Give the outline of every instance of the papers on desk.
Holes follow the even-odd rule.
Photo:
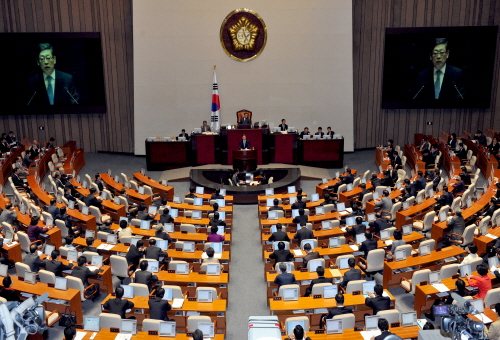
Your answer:
[[[347,211],[341,211],[338,213],[342,216],[348,215],[350,213]]]
[[[480,314],[475,314],[474,316],[479,319],[479,320],[485,324],[490,323],[491,323],[494,321],[492,320],[483,313],[478,313]]]
[[[489,233],[485,235],[487,237],[492,239],[496,239],[499,237],[494,235],[493,235]]]
[[[346,212],[347,210],[350,214],[351,213],[353,212],[352,208],[346,208]]]
[[[493,265],[492,265],[490,269],[491,272],[493,272],[498,269],[498,268]]]
[[[293,252],[295,256],[302,256],[303,254],[302,250],[300,249],[294,249]]]
[[[364,340],[371,340],[372,337],[375,337],[381,335],[381,331],[379,330],[375,331],[361,331],[360,333],[362,336]]]
[[[342,232],[346,232],[347,228],[346,227],[342,227],[340,228]]]
[[[321,308],[319,309],[315,309],[313,310],[313,314],[328,314],[328,309],[326,308]]]
[[[356,245],[349,245],[350,248],[354,251],[358,251],[359,249],[360,248]]]
[[[393,241],[391,240],[386,240],[384,243],[389,246],[392,245]]]
[[[447,263],[448,262],[454,261],[457,261],[457,258],[455,257],[448,257],[450,258],[446,258],[443,260]]]
[[[101,244],[96,248],[99,250],[111,250],[114,246],[115,245],[103,243]]]
[[[219,259],[222,257],[222,253],[214,253],[214,258]],[[208,256],[204,251],[202,254],[202,259],[207,259],[208,257]]]
[[[19,243],[16,241],[14,241],[7,244],[4,244],[4,246],[10,247],[15,245]]]
[[[85,332],[77,331],[74,340],[80,340],[84,338],[87,333],[88,332]]]
[[[97,266],[88,265],[87,268],[92,272],[99,269]]]
[[[382,296],[386,297],[390,297],[389,294],[385,291],[384,290]]]
[[[427,319],[417,319],[417,324],[421,330],[422,329],[423,329],[426,323],[427,323]]]
[[[199,316],[200,314],[200,312],[192,311],[187,311],[186,314],[186,316]]]
[[[172,304],[172,308],[182,308],[184,301],[184,299],[180,298],[174,298]]]
[[[432,286],[440,292],[448,292],[449,290],[446,286],[446,285],[439,283],[435,284],[432,284]]]
[[[132,334],[125,334],[119,333],[115,338],[115,340],[131,340],[132,336]]]
[[[330,274],[331,272],[332,277],[340,277],[342,276],[340,270],[338,269],[330,269]]]

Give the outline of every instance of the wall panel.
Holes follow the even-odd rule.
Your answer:
[[[389,139],[394,139],[397,144],[402,144],[412,140],[413,134],[417,132],[438,136],[441,130],[460,133],[464,130],[472,131],[489,127],[500,131],[500,121],[495,118],[500,109],[500,103],[496,100],[500,94],[499,83],[499,50],[500,44],[497,39],[497,48],[494,73],[491,105],[490,109],[381,109],[384,42],[385,27],[455,26],[500,25],[500,0],[355,0],[353,4],[353,24],[354,98],[355,148],[369,148],[384,143]],[[433,121],[433,125],[427,126],[426,121]]]
[[[107,114],[70,114],[33,116],[23,115],[13,115],[9,112],[2,112],[0,119],[0,132],[14,130],[19,137],[29,136],[42,142],[53,136],[60,143],[70,140],[76,140],[78,146],[88,151],[133,152],[133,117],[132,28],[132,0],[115,1],[108,0],[4,0],[0,2],[0,32],[101,32],[105,83],[107,98]],[[39,131],[37,126],[44,126],[45,130]]]

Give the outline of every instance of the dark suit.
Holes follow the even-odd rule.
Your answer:
[[[274,283],[278,285],[278,290],[280,286],[290,284],[294,284],[296,281],[294,274],[290,273],[283,273],[278,275],[277,275],[274,281]]]
[[[306,202],[302,201],[296,201],[296,202],[292,204],[291,208],[292,210],[299,209],[306,209]]]
[[[65,265],[60,261],[54,260],[45,260],[45,270],[52,272],[57,276],[61,277],[62,275],[62,271],[72,269],[73,266],[71,264]]]
[[[246,140],[240,140],[239,147],[239,149],[249,149],[251,148],[251,144],[249,140],[248,139]]]
[[[269,237],[268,241],[272,242],[277,241],[285,241],[290,242],[290,238],[289,238],[287,233],[279,230],[275,232]]]
[[[55,70],[54,104],[55,105],[64,105],[77,104],[64,88],[68,89],[69,93],[78,101],[79,97],[74,84],[72,75],[61,71]],[[33,96],[30,105],[50,105],[44,78],[42,73],[38,73],[28,79],[28,91],[25,104],[27,104],[31,98]],[[33,95],[37,91],[34,96]]]
[[[17,301],[21,302],[21,300],[16,290],[9,288],[3,288],[1,292],[0,290],[0,297],[4,298],[8,301]]]
[[[164,214],[160,215],[160,218],[159,223],[164,224],[169,223],[173,223],[174,221],[173,216],[172,218],[170,214],[165,215]]]
[[[279,262],[286,262],[291,261],[294,257],[293,253],[292,253],[288,250],[276,250],[268,256],[270,257],[268,258],[276,260],[275,261],[275,264]]]
[[[321,137],[322,139],[324,135],[324,133],[322,132],[316,132],[315,135],[320,135]]]
[[[186,133],[182,134],[182,133],[177,137],[185,137],[186,141],[189,141],[189,135]],[[178,141],[178,138],[177,139]]]
[[[161,300],[163,299],[157,297],[153,299],[149,299],[148,303],[150,312],[150,319],[161,320],[169,320],[168,315],[167,317],[167,312],[171,310],[171,306],[167,300]]]
[[[128,265],[135,264],[133,265],[137,266],[144,253],[143,251],[139,251],[137,247],[136,246],[132,244],[129,248],[129,250],[126,255],[125,257],[127,261]]]
[[[284,210],[283,207],[277,206],[273,206],[269,208],[269,211],[273,211],[275,210],[282,211]]]
[[[394,169],[398,169],[402,168],[402,160],[400,156],[398,155],[393,158],[391,163]],[[397,174],[396,172],[396,176],[397,178]]]
[[[93,194],[89,194],[84,200],[85,205],[88,207],[93,206],[97,207],[101,207],[102,204]]]
[[[358,224],[347,228],[347,232],[352,235],[363,234],[366,232],[366,225],[364,224]]]
[[[302,222],[306,222],[307,224],[308,220],[308,216],[304,214],[305,215],[299,215],[294,218],[292,222],[298,224],[300,224]]]
[[[333,279],[331,278],[327,278],[323,276],[313,279],[310,284],[306,289],[305,297],[309,296],[312,292],[313,287],[315,284],[326,283],[333,283]]]
[[[52,217],[55,221],[56,216],[60,214],[60,211],[58,207],[54,205],[49,205],[47,209],[47,211],[50,215],[51,214]]]
[[[12,178],[13,183],[15,187],[23,187],[24,185],[24,183],[22,179],[16,174],[12,174],[11,178]]]
[[[378,236],[380,236],[380,231],[384,230],[391,227],[391,224],[388,223],[387,219],[383,218],[379,218],[374,221],[375,222],[370,222],[369,225],[370,227],[375,229],[375,234]]]
[[[39,258],[39,256],[35,254],[31,253],[26,255],[23,262],[26,264],[30,267],[30,271],[37,273],[38,273],[39,269],[39,267],[45,265],[45,262]]]
[[[145,271],[139,270],[135,272],[135,282],[138,283],[145,284],[147,285],[150,292],[151,292],[152,288],[152,284],[158,281],[158,276],[148,271]]]
[[[159,260],[159,257],[168,257],[168,254],[165,252],[160,248],[156,246],[150,246],[146,248],[145,253],[147,259],[152,259]]]
[[[280,124],[279,126],[282,132],[283,131],[287,131],[288,129],[288,125],[286,124]]]
[[[375,337],[375,340],[383,340],[388,336],[392,334],[394,334],[388,331],[383,331],[381,334]]]
[[[145,211],[139,211],[137,217],[140,220],[144,220],[146,221],[151,220],[154,218],[152,217]]]
[[[161,231],[156,231],[155,233],[155,237],[160,238],[163,240],[165,240],[170,241],[171,239],[169,235],[168,234],[168,233]]]
[[[315,259],[319,259],[320,257],[319,252],[315,251],[313,251],[304,256],[303,261],[303,266],[306,267],[308,262]]]
[[[462,149],[458,149],[455,151],[456,157],[460,159],[461,160],[467,159],[467,152],[463,147]]]
[[[339,315],[348,314],[353,312],[352,309],[342,306],[340,307],[335,307],[331,309],[330,309],[329,313],[326,317],[326,319],[331,319],[335,316]]]
[[[426,181],[424,177],[421,177],[414,182],[415,189],[417,192],[421,190],[425,189],[426,183]]]
[[[450,192],[445,192],[444,194],[440,196],[437,200],[441,205],[441,206],[445,206],[447,205],[451,206],[452,203],[454,198],[452,193]]]
[[[375,315],[380,311],[386,310],[390,309],[390,304],[391,302],[389,297],[381,296],[376,296],[372,298],[366,298],[365,303],[367,306],[372,308],[373,310],[373,315]]]
[[[314,235],[312,231],[305,227],[304,227],[300,229],[299,229],[295,235],[294,234],[294,239],[297,239],[300,247],[302,240],[309,239],[314,239]]]
[[[458,92],[459,91],[465,99],[464,81],[463,83],[462,69],[446,64],[445,75],[441,75],[442,81],[438,99],[441,100],[447,100],[462,99]],[[434,66],[433,66],[422,71],[418,75],[418,89],[416,89],[414,95],[412,92],[412,98],[423,85],[424,87],[416,99],[425,100],[435,100],[434,83]]]
[[[125,299],[124,299],[113,298],[108,300],[104,303],[103,308],[107,310],[111,313],[120,315],[121,318],[124,319],[126,318],[125,313],[126,310],[134,308],[134,303]]]
[[[362,278],[361,271],[360,269],[352,268],[350,269],[344,273],[343,280],[340,284],[341,286],[345,288],[347,285],[349,281],[357,280],[361,280]]]
[[[448,223],[447,221],[447,226],[446,230],[450,230],[451,232],[455,234],[462,235],[465,229],[465,222],[463,217],[461,216],[454,216]],[[460,239],[457,237],[453,237],[453,239]]]
[[[85,267],[77,266],[73,268],[72,273],[71,275],[75,277],[80,278],[85,288],[89,286],[88,278],[92,276],[96,276],[98,274],[99,270],[97,269],[92,272],[89,268]]]
[[[251,120],[247,118],[245,118],[243,117],[239,122],[238,124],[252,124]]]
[[[363,251],[365,254],[365,259],[367,256],[369,251],[376,249],[377,249],[377,241],[374,239],[368,239],[364,241],[363,241],[360,247],[359,246],[359,251]]]

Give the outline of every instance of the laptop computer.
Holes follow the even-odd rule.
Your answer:
[[[123,334],[130,334],[134,335],[137,334],[137,320],[127,319],[122,319],[121,322],[120,333]]]
[[[133,286],[127,285],[121,285],[121,286],[124,290],[123,298],[129,299],[133,299],[134,297],[134,291]]]
[[[67,290],[67,279],[63,277],[56,277],[55,279],[55,283],[54,288],[60,290]]]
[[[466,264],[468,265],[462,265],[460,268],[460,275],[461,277],[465,277],[467,275],[471,275],[472,273],[472,269],[470,264]]]
[[[355,239],[356,240],[356,244],[360,244],[364,241],[366,240],[365,234],[363,233],[361,234],[356,234]]]
[[[296,187],[294,186],[288,186],[287,191],[288,189],[288,194],[292,194],[296,193]]]
[[[342,320],[336,319],[327,319],[326,322],[326,334],[342,334],[343,332]]]
[[[391,236],[389,230],[381,230],[380,233],[380,239],[383,240],[389,240]]]
[[[216,199],[216,202],[219,206],[219,208],[225,207],[226,206],[225,199]]]
[[[92,255],[91,261],[91,265],[94,266],[102,266],[103,258],[103,256],[99,255]]]
[[[332,237],[330,238],[329,239],[329,247],[332,248],[337,248],[341,246],[340,242],[340,238],[338,237]]]
[[[161,337],[176,337],[176,322],[174,321],[161,321],[159,324],[158,335]]]
[[[401,313],[401,325],[402,327],[406,327],[417,326],[417,313],[414,311],[412,312]]]
[[[85,316],[83,325],[84,327],[84,331],[91,332],[99,332],[100,330],[100,318],[95,316]]]
[[[283,289],[283,300],[286,301],[297,301],[299,296],[299,294],[298,287],[289,287]]]
[[[197,301],[200,302],[211,302],[213,301],[212,290],[210,289],[198,289],[196,293],[197,293]]]

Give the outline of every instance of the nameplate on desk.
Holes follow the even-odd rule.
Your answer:
[[[47,283],[47,286],[50,288],[54,288],[55,286],[55,284],[49,283]]]
[[[115,296],[117,295],[113,292],[112,294],[111,292],[111,296]]]
[[[395,260],[391,258],[390,258],[385,261],[389,262],[393,262]]]
[[[322,244],[321,248],[327,248],[329,247],[325,244]]]
[[[362,326],[355,326],[354,329],[356,331],[363,331],[364,329],[364,327]]]
[[[420,255],[418,253],[414,253],[413,255],[412,253],[412,257],[417,257]]]
[[[355,295],[361,295],[361,291],[353,291],[352,293],[353,297]]]
[[[393,327],[400,327],[400,323],[398,322],[394,322],[396,323],[391,323],[390,326]]]
[[[442,250],[442,248],[436,248],[436,252],[438,252]]]
[[[421,281],[420,284],[422,286],[428,285],[428,281]]]
[[[190,297],[189,296],[188,301],[196,301],[196,297]]]
[[[281,335],[284,336],[286,335],[286,332],[285,331],[281,331]]]
[[[19,282],[20,281],[24,281],[24,277],[18,277]]]
[[[115,328],[111,327],[110,330],[111,333],[120,333],[120,329],[119,328]]]
[[[325,330],[323,329],[316,329],[315,332],[315,334],[325,334]]]
[[[128,243],[124,243],[124,246],[130,246],[132,244]]]
[[[206,273],[206,271],[199,271],[200,276],[201,275],[205,275]]]
[[[309,270],[306,268],[302,268],[301,267],[300,272],[306,272]]]
[[[452,279],[458,279],[459,278],[459,274],[456,274],[452,276]]]
[[[182,252],[184,250],[181,248],[176,248],[176,251],[178,251]]]
[[[264,232],[265,235],[270,235],[272,233],[270,232]]]
[[[269,274],[275,274],[278,272],[276,270],[273,270],[269,271]]]
[[[170,273],[175,273],[175,270],[173,269],[168,269],[167,272]]]
[[[323,229],[321,228],[316,228],[315,231],[321,231]]]
[[[182,230],[181,232],[182,234],[186,234],[189,233],[185,230]]]
[[[187,333],[185,334],[189,337],[192,337],[193,335],[193,333]]]
[[[273,252],[273,249],[266,249],[267,252]]]
[[[61,255],[62,260],[63,259],[67,259],[67,256],[65,255]]]
[[[154,295],[149,295],[149,299],[154,299],[157,297]]]
[[[295,233],[298,231],[290,231],[290,233],[294,234]]]
[[[84,329],[83,325],[79,324],[75,324],[75,328],[78,329]]]
[[[275,296],[274,298],[273,296],[273,301],[281,301],[282,299],[283,298],[279,296]]]
[[[331,266],[331,269],[338,269],[339,267],[335,265]]]
[[[313,299],[321,299],[322,297],[322,295],[320,294],[314,294],[313,297]]]
[[[148,335],[158,335],[158,331],[153,330],[149,330],[148,333]]]

